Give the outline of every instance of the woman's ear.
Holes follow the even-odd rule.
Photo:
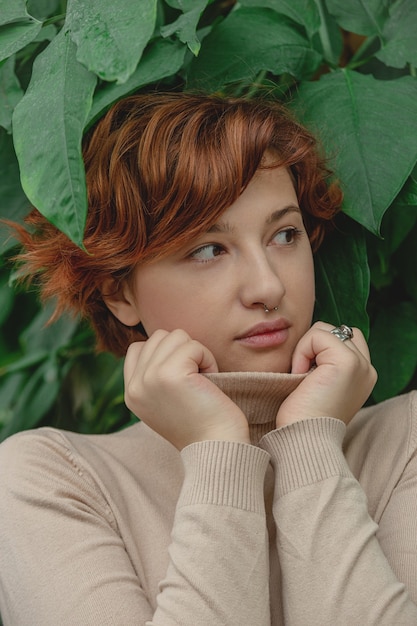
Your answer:
[[[136,307],[136,303],[133,294],[131,290],[125,282],[121,284],[113,279],[106,279],[101,288],[102,297],[105,304],[115,317],[126,326],[137,326],[140,322],[140,318]]]

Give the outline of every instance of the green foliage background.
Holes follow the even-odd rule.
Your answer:
[[[197,90],[249,97],[259,94],[284,101],[295,110],[300,119],[318,134],[345,193],[344,209],[337,230],[317,255],[317,318],[360,326],[369,339],[372,357],[380,376],[371,401],[381,401],[417,383],[417,166],[417,36],[417,3],[413,0],[118,0],[0,0],[0,216],[21,222],[32,204],[81,247],[86,213],[86,193],[81,151],[82,134],[119,98],[141,90]],[[44,328],[51,310],[40,307],[35,294],[24,292],[15,285],[15,272],[8,261],[16,246],[5,227],[1,226],[0,311],[0,438],[19,430],[46,424],[87,432],[108,432],[129,422],[130,416],[123,404],[121,363],[108,354],[95,355],[91,332],[76,320],[65,318]]]

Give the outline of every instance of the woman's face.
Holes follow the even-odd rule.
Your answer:
[[[291,179],[286,169],[276,168],[269,170],[259,170],[240,197],[225,211],[209,231],[192,240],[178,252],[136,270],[132,289],[126,297],[130,307],[128,324],[142,322],[148,336],[158,329],[172,330],[180,328],[202,343],[213,353],[220,371],[261,371],[290,372],[292,354],[299,339],[310,327],[314,302],[314,278],[312,253]],[[271,310],[268,314],[264,309],[264,304]]]

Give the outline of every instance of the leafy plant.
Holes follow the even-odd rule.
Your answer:
[[[109,0],[0,0],[0,216],[21,222],[32,204],[81,247],[87,208],[81,145],[82,135],[117,99],[141,90],[201,90],[249,98],[258,95],[279,99],[295,110],[297,116],[317,134],[345,193],[344,210],[336,230],[316,256],[317,286],[317,318],[360,326],[369,339],[372,356],[380,376],[372,399],[378,401],[398,393],[416,381],[417,353],[417,188],[417,134],[414,129],[417,112],[417,40],[415,33],[417,6],[414,0],[225,0],[122,0],[116,5]],[[121,399],[121,364],[109,355],[95,355],[91,333],[76,321],[66,319],[43,329],[47,312],[40,308],[34,296],[11,289],[7,261],[16,244],[3,227],[0,241],[3,263],[0,273],[1,324],[0,347],[1,436],[40,424],[52,424],[90,432],[102,432],[120,427],[130,419]]]

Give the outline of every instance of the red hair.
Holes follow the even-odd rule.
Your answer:
[[[235,99],[179,93],[158,93],[129,97],[116,103],[85,139],[84,154],[88,194],[88,213],[84,243],[87,253],[79,248],[34,209],[27,219],[33,233],[17,227],[24,250],[17,258],[25,264],[25,273],[38,278],[43,298],[56,297],[56,317],[64,310],[70,309],[89,319],[95,330],[99,347],[121,356],[132,341],[144,339],[140,327],[127,327],[117,320],[107,308],[102,297],[103,284],[111,279],[118,285],[132,277],[136,266],[175,251],[192,238],[206,231],[239,196],[260,167],[265,167],[263,160],[266,149],[278,156],[274,166],[286,166],[291,173],[313,250],[317,249],[342,201],[341,190],[334,184],[327,185],[330,174],[318,152],[315,139],[279,104],[271,101]]]

